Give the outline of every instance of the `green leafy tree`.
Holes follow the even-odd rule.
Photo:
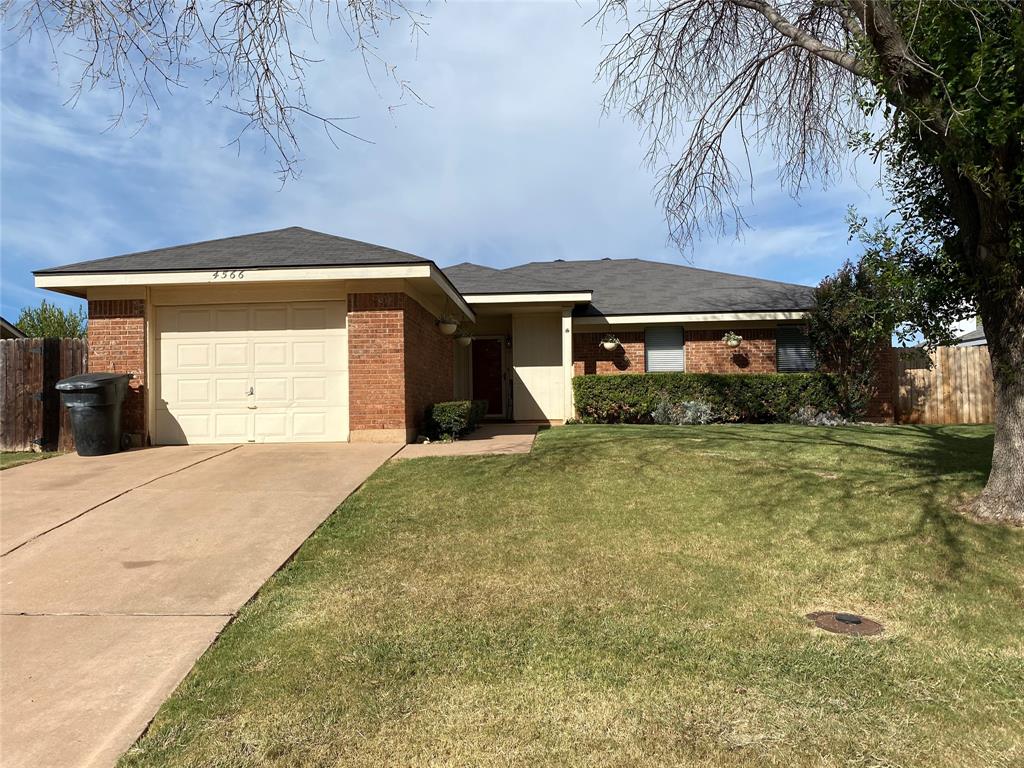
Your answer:
[[[845,416],[863,416],[874,391],[879,353],[890,346],[897,314],[884,278],[872,270],[870,263],[863,260],[856,264],[848,261],[833,275],[825,278],[814,291],[815,303],[807,318],[808,332],[817,362],[821,368],[835,374]]]
[[[602,66],[609,82],[608,107],[622,107],[649,131],[651,163],[664,168],[660,193],[673,237],[683,244],[704,233],[721,234],[744,226],[739,201],[744,149],[770,149],[779,162],[780,180],[795,195],[812,183],[828,183],[842,171],[851,148],[872,153],[884,170],[884,186],[895,211],[889,226],[862,231],[871,240],[867,254],[913,321],[925,329],[937,329],[967,314],[978,314],[984,323],[992,362],[996,410],[992,469],[984,490],[967,508],[978,518],[1024,524],[1024,11],[1016,0],[682,0],[670,3],[604,0],[603,24],[622,14],[627,30],[609,50]],[[921,300],[916,308],[906,298],[915,296]]]
[[[82,306],[75,310],[66,310],[43,299],[39,307],[26,307],[22,309],[16,324],[27,336],[35,338],[82,338],[86,336],[87,319],[86,310]]]

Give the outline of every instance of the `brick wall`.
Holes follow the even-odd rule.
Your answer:
[[[348,299],[349,392],[350,430],[405,429],[404,332],[404,293],[382,294],[349,294]]]
[[[422,428],[426,407],[433,403],[451,400],[454,396],[454,339],[438,332],[434,316],[413,299],[406,296],[404,319],[405,342],[406,428]]]
[[[732,330],[744,339],[737,349],[727,348],[721,340],[726,330],[685,330],[686,371],[700,373],[776,373],[776,333],[774,328],[758,329],[737,328]]]
[[[424,410],[429,403],[453,398],[453,340],[438,333],[433,316],[412,298],[400,293],[350,294],[348,300],[349,387],[350,427],[353,433],[387,430],[386,439],[412,436],[421,424]]]
[[[142,445],[145,439],[146,429],[145,391],[147,385],[145,367],[145,302],[141,299],[121,300],[94,300],[88,302],[88,372],[132,373],[133,377],[123,406],[122,429],[130,438],[135,445]]]
[[[643,331],[617,333],[621,346],[612,352],[605,351],[600,342],[605,332],[573,333],[573,359],[574,375],[599,374],[640,373],[645,372],[645,336]]]

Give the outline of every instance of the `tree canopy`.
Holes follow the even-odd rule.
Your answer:
[[[66,310],[43,299],[38,307],[23,307],[15,324],[30,338],[85,338],[87,327],[87,316],[84,307],[80,307],[75,310]]]

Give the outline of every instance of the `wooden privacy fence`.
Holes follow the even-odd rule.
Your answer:
[[[898,422],[932,424],[988,423],[994,420],[994,406],[991,364],[987,346],[969,347],[940,347],[930,355],[933,365],[928,367],[929,356],[919,350],[897,350],[895,360],[896,413]]]
[[[61,408],[59,394],[54,388],[58,380],[87,371],[87,348],[85,339],[14,339],[0,340],[0,374],[3,378],[0,393],[0,451],[71,450],[75,447],[66,409]]]

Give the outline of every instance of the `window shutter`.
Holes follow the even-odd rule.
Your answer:
[[[682,327],[658,326],[652,326],[645,329],[646,371],[651,372],[672,372],[685,370],[685,355],[683,331]]]
[[[812,371],[816,368],[809,338],[802,326],[794,325],[782,325],[777,327],[776,344],[777,372],[801,372]]]

